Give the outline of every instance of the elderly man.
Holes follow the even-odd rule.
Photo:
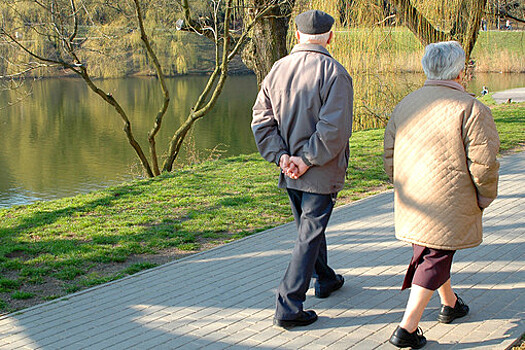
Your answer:
[[[332,211],[337,193],[343,188],[349,156],[349,139],[351,135],[353,94],[352,79],[342,65],[332,58],[326,48],[333,36],[331,29],[335,19],[322,11],[312,10],[298,15],[296,19],[298,43],[289,55],[276,62],[263,82],[253,109],[252,130],[260,153],[267,161],[276,163],[282,170],[278,187],[287,189],[298,232],[290,263],[278,288],[274,324],[283,327],[303,326],[315,322],[317,315],[313,310],[303,311],[303,305],[311,278],[315,277],[315,295],[320,298],[328,297],[332,292],[342,287],[345,280],[328,266],[325,230]]]
[[[404,98],[395,108],[386,127],[384,145],[384,165],[387,173],[394,183],[395,199],[395,229],[397,238],[412,244],[414,253],[401,289],[412,288],[403,319],[390,338],[390,342],[399,347],[422,348],[427,342],[418,326],[422,314],[434,291],[438,291],[442,305],[438,318],[438,322],[449,323],[468,314],[469,308],[454,292],[451,286],[450,273],[453,256],[456,250],[478,246],[482,241],[482,211],[497,197],[497,189],[499,164],[496,158],[499,147],[499,138],[490,110],[471,95],[459,84],[462,78],[465,59],[465,53],[459,43],[451,41],[431,44],[426,47],[422,63],[427,79],[423,87]]]

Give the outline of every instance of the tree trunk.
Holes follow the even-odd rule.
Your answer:
[[[467,60],[468,60],[477,40],[483,14],[487,5],[487,0],[465,0],[457,16],[463,18],[461,22],[455,21],[461,23],[463,26],[459,32],[454,33],[453,40],[459,41],[462,45],[466,53]]]
[[[291,14],[295,0],[290,0],[288,5],[277,7],[255,24],[250,35],[250,40],[246,45],[242,53],[243,62],[254,71],[259,86],[276,61],[288,54],[287,45],[287,36]],[[251,22],[257,13],[257,9],[267,7],[271,0],[248,0],[245,12],[245,23]]]

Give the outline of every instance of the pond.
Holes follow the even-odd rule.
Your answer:
[[[31,203],[40,200],[49,200],[89,192],[141,176],[141,170],[134,152],[129,145],[122,129],[123,125],[115,111],[87,88],[80,79],[47,79],[25,84],[22,90],[0,93],[0,207]],[[227,84],[214,110],[196,124],[179,162],[189,162],[196,159],[202,160],[218,155],[222,157],[257,152],[250,129],[251,110],[257,91],[255,76],[233,76],[228,79]],[[135,137],[147,152],[147,134],[157,111],[161,105],[160,89],[154,78],[128,78],[98,81],[104,90],[113,94],[130,116]],[[168,83],[172,98],[169,110],[157,139],[158,153],[165,152],[168,141],[177,127],[186,117],[190,107],[206,82],[206,77],[196,76],[169,78]],[[484,84],[494,91],[525,86],[525,74],[479,74],[469,83],[468,90],[479,95]],[[419,85],[425,80],[421,74],[405,75],[396,85],[397,94],[407,94],[407,90]],[[6,106],[24,94],[20,91],[30,88],[30,95],[10,107]],[[356,92],[359,82],[356,78]]]

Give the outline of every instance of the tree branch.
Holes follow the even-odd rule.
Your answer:
[[[211,25],[204,26],[198,23],[191,18],[191,12],[188,0],[182,0],[181,5],[183,9],[184,18],[184,22],[182,26],[181,26],[179,30],[186,31],[190,31],[206,37],[215,41],[216,37],[216,33],[212,29]]]
[[[74,28],[73,32],[69,37],[69,41],[71,44],[76,37],[78,32],[78,19],[77,12],[74,0],[70,0],[70,3],[72,10],[74,22]]]
[[[101,89],[93,82],[88,73],[86,67],[82,66],[81,65],[79,74],[84,80],[87,84],[90,89],[98,95],[105,101],[109,104],[113,106],[123,121],[124,123],[124,131],[127,137],[130,144],[136,152],[143,166],[149,177],[154,177],[154,174],[145,155],[144,154],[141,147],[135,139],[132,130],[131,123],[125,111],[111,94],[105,92]]]
[[[515,16],[510,13],[504,8],[500,7],[499,12],[505,17],[507,17],[519,22],[524,23],[525,23],[525,19],[523,18],[519,18]]]
[[[52,65],[42,64],[35,62],[31,62],[36,64],[36,66],[30,66],[30,67],[18,72],[12,74],[4,75],[0,75],[0,79],[11,79],[20,77],[24,76],[27,73],[34,70],[41,68],[47,68],[56,67],[56,65]]]
[[[425,46],[430,43],[438,41],[443,41],[447,39],[447,35],[445,32],[438,30],[419,12],[415,6],[410,3],[410,0],[390,0],[396,9],[396,13],[400,16],[403,21]]]
[[[148,138],[150,145],[150,152],[154,175],[160,175],[160,171],[158,163],[158,158],[156,150],[156,143],[155,138],[161,127],[163,118],[168,108],[170,100],[169,91],[166,85],[164,75],[162,71],[162,68],[156,55],[151,45],[145,30],[143,20],[142,9],[138,0],[134,0],[136,8],[136,13],[141,34],[141,40],[143,41],[147,51],[153,62],[157,75],[159,79],[164,98],[163,104],[156,116],[154,125],[148,134]]]
[[[55,60],[43,57],[34,53],[25,46],[22,44],[15,38],[10,34],[3,29],[0,28],[0,35],[2,35],[8,38],[21,49],[28,54],[34,58],[35,58],[40,61],[59,65],[67,69],[69,69],[73,71],[79,75],[79,71],[72,65],[62,60]]]
[[[215,104],[221,92],[227,78],[229,58],[229,48],[231,39],[229,31],[232,7],[233,0],[226,0],[223,29],[223,38],[222,57],[220,66],[216,65],[214,71],[208,80],[206,87],[194,106],[186,120],[175,133],[171,140],[168,152],[168,156],[164,163],[163,168],[164,171],[171,171],[175,160],[179,153],[185,137],[197,119],[198,120],[208,113]],[[218,81],[211,96],[206,104],[202,106],[206,97],[210,92],[218,77]],[[215,44],[218,45],[218,40]]]

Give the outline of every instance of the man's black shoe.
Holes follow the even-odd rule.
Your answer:
[[[337,290],[341,288],[344,284],[344,280],[343,276],[338,274],[335,280],[327,282],[322,282],[316,281],[314,285],[315,292],[315,296],[318,298],[327,298],[332,292]]]
[[[318,318],[317,314],[312,310],[308,310],[306,311],[302,311],[297,318],[289,320],[281,320],[274,317],[273,324],[285,328],[292,327],[301,326],[305,326],[314,323]]]
[[[419,327],[412,333],[410,333],[404,329],[398,326],[392,335],[389,340],[390,343],[400,348],[409,347],[413,349],[419,349],[426,345],[427,341]]]
[[[469,308],[456,293],[457,300],[454,308],[444,305],[443,304],[438,317],[438,321],[442,323],[451,323],[454,319],[462,317],[468,314]]]

